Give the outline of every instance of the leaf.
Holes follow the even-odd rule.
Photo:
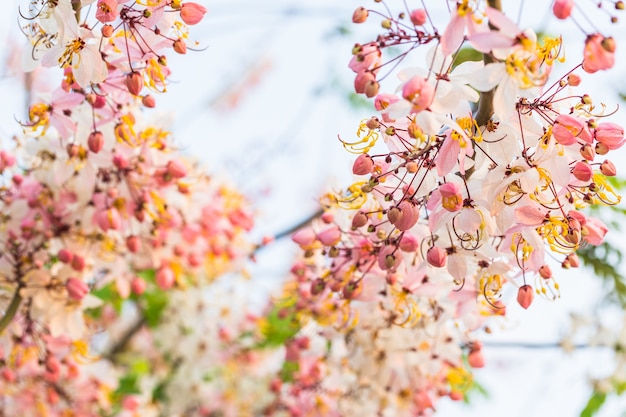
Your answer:
[[[258,343],[257,342],[256,348],[261,348],[281,346],[288,340],[294,337],[300,329],[300,325],[293,311],[284,307],[276,306],[260,324],[261,332],[265,339]]]
[[[595,274],[611,286],[613,290],[612,294],[622,306],[626,306],[626,279],[616,267],[622,263],[623,255],[619,249],[615,248],[605,241],[600,246],[594,246],[590,245],[576,252],[585,265],[591,266]]]
[[[299,362],[285,361],[283,366],[279,373],[280,378],[284,382],[292,382],[294,379],[294,375],[299,369]]]
[[[154,291],[144,293],[143,297],[145,302],[144,315],[147,323],[149,327],[154,327],[158,325],[160,321],[161,316],[164,310],[168,303],[168,298],[166,293],[158,289],[152,290]]]
[[[606,399],[606,394],[604,393],[594,392],[587,403],[586,407],[582,411],[580,417],[591,417],[597,413],[604,403]]]

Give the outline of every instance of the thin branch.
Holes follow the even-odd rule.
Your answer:
[[[0,334],[2,334],[5,329],[12,321],[18,311],[22,301],[22,298],[20,294],[21,287],[19,284],[16,289],[12,299],[4,315],[0,321]]]

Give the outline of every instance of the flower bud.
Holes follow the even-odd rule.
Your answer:
[[[442,267],[446,265],[447,261],[447,254],[446,250],[442,248],[437,246],[432,246],[427,252],[427,261],[431,266],[436,267]]]
[[[588,161],[593,161],[595,157],[596,153],[595,149],[589,144],[585,144],[581,149],[580,152],[581,156],[587,160]]]
[[[179,179],[185,177],[187,174],[187,170],[185,166],[179,161],[175,160],[170,160],[172,161],[169,161],[166,167],[167,167],[167,172],[172,178]]]
[[[141,91],[143,87],[143,79],[142,74],[136,71],[133,71],[126,76],[126,86],[131,94],[138,96]]]
[[[573,74],[569,74],[567,78],[567,81],[569,85],[575,87],[581,84],[581,80],[580,76],[577,75],[572,73]]]
[[[413,25],[418,26],[423,26],[427,19],[427,14],[425,10],[423,9],[416,9],[410,12],[410,19]]]
[[[580,261],[578,255],[575,253],[571,253],[573,254],[569,254],[566,258],[566,262],[567,261],[570,267],[574,268],[578,268],[580,265]]]
[[[104,38],[108,38],[112,36],[114,31],[113,25],[107,24],[103,26],[102,25],[101,31],[102,35]]]
[[[367,154],[361,154],[355,160],[352,168],[353,174],[358,175],[367,175],[371,173],[374,167],[374,163],[371,157]]]
[[[419,208],[411,202],[406,200],[404,200],[399,203],[398,208],[401,212],[401,217],[392,223],[397,229],[401,231],[405,231],[410,229],[416,224],[419,219]]]
[[[539,272],[538,270],[540,276],[545,279],[549,279],[552,278],[552,273],[551,269],[548,265],[544,264],[539,268]]]
[[[389,221],[393,224],[394,224],[399,221],[402,217],[402,211],[397,207],[393,207],[387,211],[387,217]]]
[[[89,292],[89,288],[82,280],[75,278],[71,278],[67,280],[66,287],[70,298],[77,301],[81,300]]]
[[[590,164],[586,162],[581,161],[577,162],[572,171],[572,173],[576,179],[581,180],[579,181],[587,182],[591,180],[593,176],[593,170]]]
[[[379,83],[375,80],[371,80],[366,83],[364,92],[366,96],[366,97],[370,98],[374,97],[378,94],[380,87]]]
[[[292,235],[292,240],[301,247],[305,247],[309,246],[315,242],[316,238],[315,233],[312,228],[308,227],[307,228],[301,229],[296,232]]]
[[[128,160],[122,155],[118,154],[114,154],[112,161],[115,167],[119,169],[124,169],[128,167]]]
[[[94,131],[89,135],[87,143],[89,150],[94,153],[99,153],[102,149],[104,145],[104,135],[99,131]]]
[[[362,212],[357,212],[359,213],[355,214],[352,220],[352,228],[356,229],[361,227],[367,224],[368,223],[368,219],[367,215]]]
[[[360,23],[364,23],[367,19],[369,14],[368,10],[363,7],[358,7],[354,12],[352,18],[353,23],[360,24]]]
[[[161,266],[157,271],[155,277],[156,284],[163,290],[167,290],[173,286],[175,282],[175,277],[174,273],[170,267],[166,266]]]
[[[173,50],[179,54],[186,54],[187,48],[186,44],[182,38],[180,38],[173,42]]]
[[[155,101],[154,97],[151,95],[147,95],[143,97],[142,98],[142,103],[145,107],[150,108],[154,108],[156,104]]]
[[[572,9],[574,5],[574,0],[555,0],[553,7],[553,14],[559,19],[567,19],[571,14]]]
[[[533,288],[529,285],[524,285],[519,288],[517,298],[518,303],[526,310],[531,304],[534,298],[534,293]]]
[[[181,18],[185,24],[190,25],[194,25],[200,22],[207,11],[205,7],[199,4],[192,2],[186,2],[181,5],[180,10],[180,14]]]
[[[75,254],[74,254],[71,261],[71,267],[76,271],[80,272],[84,270],[85,266],[85,259],[81,255]]]
[[[323,230],[317,234],[317,239],[325,246],[333,246],[337,244],[341,239],[341,231],[335,224]]]
[[[469,352],[468,357],[468,361],[469,365],[473,368],[482,368],[486,365],[485,364],[484,356],[481,349],[474,349]]]
[[[378,119],[376,117],[372,117],[366,122],[366,126],[371,130],[374,130],[379,128],[380,127],[380,123]]]
[[[132,236],[128,236],[126,240],[126,244],[128,249],[131,253],[137,253],[139,250],[141,246],[141,242],[139,237],[134,235],[130,235]]]
[[[74,256],[72,252],[67,249],[61,249],[58,254],[58,259],[62,262],[67,264],[71,263]]]
[[[597,33],[588,36],[585,42],[585,46],[583,56],[583,70],[589,73],[593,73],[599,70],[604,70],[613,67],[615,60],[614,51],[615,53],[615,41],[611,38],[605,38]]]
[[[601,173],[606,176],[615,176],[616,174],[616,168],[614,164],[610,161],[606,160],[601,164],[600,169]]]
[[[405,252],[414,252],[418,249],[419,245],[417,238],[413,235],[409,233],[404,233],[400,241],[399,246],[400,250],[404,251]]]
[[[344,299],[351,300],[356,298],[361,294],[363,286],[360,281],[358,282],[353,281],[355,282],[350,282],[344,286],[342,292],[342,296]]]
[[[135,277],[131,282],[131,288],[132,292],[136,295],[142,295],[145,291],[146,287],[146,283],[145,280],[139,277]]]
[[[609,150],[613,150],[618,149],[623,146],[626,140],[624,136],[624,129],[619,125],[612,123],[608,122],[604,122],[599,124],[595,130],[595,139],[600,143],[606,145]]]
[[[316,278],[311,284],[311,288],[310,290],[312,295],[319,295],[325,289],[325,285],[326,285],[324,280],[320,278]]]

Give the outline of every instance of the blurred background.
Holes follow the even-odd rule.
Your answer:
[[[154,116],[171,120],[173,132],[183,149],[206,166],[207,173],[229,180],[252,201],[257,216],[254,240],[281,233],[307,219],[318,210],[318,196],[331,189],[339,189],[350,184],[352,155],[344,151],[337,137],[352,138],[361,120],[375,114],[372,104],[352,93],[353,74],[347,66],[353,44],[375,40],[379,21],[373,16],[364,26],[351,24],[352,11],[358,6],[375,7],[374,2],[319,0],[196,0],[209,8],[207,17],[191,34],[198,42],[196,53],[184,63],[168,55],[174,78],[165,96],[158,96]],[[439,403],[438,416],[578,416],[593,392],[589,378],[610,375],[614,370],[613,349],[589,346],[585,332],[572,341],[581,347],[566,353],[559,345],[572,326],[572,316],[598,318],[617,333],[624,322],[622,310],[604,298],[613,288],[586,268],[558,272],[562,298],[554,302],[539,300],[526,312],[514,302],[514,294],[506,294],[508,323],[481,337],[485,342],[486,367],[474,373],[478,383],[484,387],[487,395],[475,394],[468,405],[444,400]],[[19,70],[19,55],[25,44],[17,23],[18,0],[4,0],[0,23],[1,57],[3,64],[0,74],[0,134],[4,146],[9,146],[8,138],[20,130],[16,120],[24,120],[28,101]],[[613,35],[618,42],[617,65],[610,71],[584,78],[582,88],[612,111],[621,102],[620,93],[626,93],[626,60],[620,42],[626,41],[624,25],[611,25],[602,10],[594,10],[596,2],[580,2],[590,13],[577,12],[578,24],[591,33],[595,21],[597,30]],[[580,61],[585,34],[570,22],[563,23],[550,16],[550,2],[540,1],[504,1],[505,12],[523,28],[529,27],[553,35],[563,33],[567,63],[555,68],[555,75],[563,73]],[[252,276],[249,290],[259,305],[280,286],[298,249],[287,239],[282,239],[258,252],[257,261],[248,268]],[[626,399],[611,398],[598,415],[609,417],[626,415]],[[428,11],[443,25],[449,13],[445,1],[428,1]],[[615,231],[609,240],[623,249],[626,237],[622,231]],[[380,91],[394,91],[397,81],[389,78]],[[414,65],[423,65],[423,50],[410,59]],[[620,108],[613,119],[626,123],[626,113]],[[401,0],[388,0],[389,5],[400,11]],[[410,8],[422,6],[418,0],[406,0]],[[623,273],[625,268],[616,262],[616,267]]]

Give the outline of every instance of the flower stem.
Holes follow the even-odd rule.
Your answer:
[[[475,118],[478,126],[483,126],[488,122],[493,114],[493,100],[495,88],[489,91],[480,93],[479,106]],[[502,10],[501,0],[488,0],[488,5],[493,8],[498,10]],[[495,61],[490,54],[483,54],[483,61],[486,65]],[[489,23],[490,29],[496,29]]]
[[[6,327],[10,324],[17,312],[22,301],[22,298],[20,294],[20,291],[22,287],[18,285],[16,289],[12,299],[4,315],[0,321],[0,335],[4,331]]]

